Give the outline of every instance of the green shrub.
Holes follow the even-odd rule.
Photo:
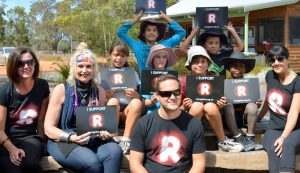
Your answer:
[[[57,80],[56,82],[59,83],[65,82],[67,80],[69,73],[70,68],[69,64],[64,61],[62,57],[58,57],[54,63],[52,64],[56,65],[52,68],[57,72],[58,72],[60,76]]]
[[[186,75],[191,74],[191,71],[189,70],[184,66],[186,61],[186,58],[179,58],[179,60],[171,69],[175,71],[178,71],[178,77],[181,77]]]
[[[269,67],[264,63],[266,62],[264,62],[258,61],[260,62],[256,62],[255,68],[249,73],[255,75],[256,75],[263,71],[267,69]]]

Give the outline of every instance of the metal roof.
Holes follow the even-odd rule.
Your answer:
[[[297,3],[300,0],[182,0],[168,8],[167,9],[167,15],[171,17],[183,16],[190,15],[195,15],[196,11],[196,7],[218,7],[227,6],[229,11],[234,11],[247,12],[262,9],[273,7],[280,6]]]

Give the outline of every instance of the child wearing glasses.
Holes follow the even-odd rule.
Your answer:
[[[161,44],[157,44],[152,47],[146,64],[147,68],[153,70],[168,70],[166,69],[175,65],[177,61],[177,57],[172,49]],[[156,94],[152,95],[142,95],[144,103],[144,107],[145,106],[147,110],[147,114],[159,108],[160,104],[161,103],[157,102]]]
[[[260,144],[257,144],[255,138],[255,134],[254,130],[257,119],[257,115],[258,109],[261,104],[260,98],[256,103],[238,104],[234,105],[230,103],[226,104],[223,109],[224,111],[224,115],[226,124],[233,133],[233,137],[235,141],[241,143],[244,147],[244,151],[260,150],[264,147]],[[245,56],[242,52],[233,52],[229,57],[225,57],[220,60],[224,65],[226,69],[230,72],[232,79],[239,79],[243,78],[245,73],[249,73],[255,66],[255,59],[250,59]],[[238,128],[247,128],[247,133],[245,136],[239,132]]]
[[[142,104],[140,95],[134,88],[128,88],[123,91],[119,91],[111,90],[106,92],[109,100],[116,98],[119,100],[116,104],[119,107],[121,107],[120,112],[120,121],[125,124],[125,127],[123,137],[119,139],[119,143],[124,153],[129,153],[130,140],[131,132],[136,122],[140,116],[142,108]],[[111,48],[109,52],[110,57],[111,61],[111,66],[115,68],[120,68],[129,67],[128,59],[129,55],[129,49],[127,45],[121,41],[117,41]],[[136,85],[138,89],[140,82],[139,77],[137,73],[135,72]]]
[[[49,100],[49,86],[46,80],[38,78],[39,72],[39,63],[35,54],[28,48],[17,48],[9,55],[7,66],[7,74],[9,81],[0,86],[0,91],[0,155],[0,164],[1,172],[5,173],[16,172],[29,172],[42,173],[43,171],[40,162],[44,149],[44,142],[45,138],[44,129],[44,120]]]
[[[289,67],[290,62],[289,57],[289,52],[287,48],[283,46],[274,46],[270,50],[266,60],[267,64],[273,69],[267,72],[266,77],[267,89],[266,98],[262,108],[258,115],[259,120],[261,120],[268,110],[270,113],[270,119],[268,128],[263,137],[263,145],[268,154],[269,162],[269,169],[271,173],[286,172],[295,172],[295,166],[296,154],[299,153],[300,137],[300,122],[299,118],[300,108],[300,77],[293,71]]]
[[[227,98],[223,97],[215,103],[211,102],[206,103],[200,102],[193,102],[190,98],[186,98],[185,91],[186,93],[186,76],[181,78],[182,105],[181,108],[188,112],[199,120],[205,115],[210,124],[212,128],[215,132],[219,142],[218,145],[220,149],[224,151],[235,152],[239,152],[243,150],[243,146],[239,143],[234,142],[230,139],[225,136],[220,110],[226,103],[226,99]],[[187,55],[188,53],[188,58],[184,66],[190,70],[192,75],[205,76],[211,76],[215,74],[211,72],[208,72],[208,68],[212,61],[210,57],[202,46],[193,46],[188,50]]]

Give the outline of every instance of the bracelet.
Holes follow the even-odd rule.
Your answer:
[[[5,142],[6,142],[10,139],[7,137],[6,138],[2,140],[1,145],[3,146]]]
[[[60,142],[63,142],[68,143],[69,141],[69,136],[72,134],[64,131],[63,131],[60,136]]]
[[[71,136],[75,134],[70,134],[68,137],[68,142],[66,143],[72,143],[72,141],[70,139]]]

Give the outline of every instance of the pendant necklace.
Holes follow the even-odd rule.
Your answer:
[[[78,92],[82,98],[80,102],[82,106],[86,106],[87,104],[87,100],[86,99],[88,92],[84,94],[82,94],[82,93],[79,89]]]

